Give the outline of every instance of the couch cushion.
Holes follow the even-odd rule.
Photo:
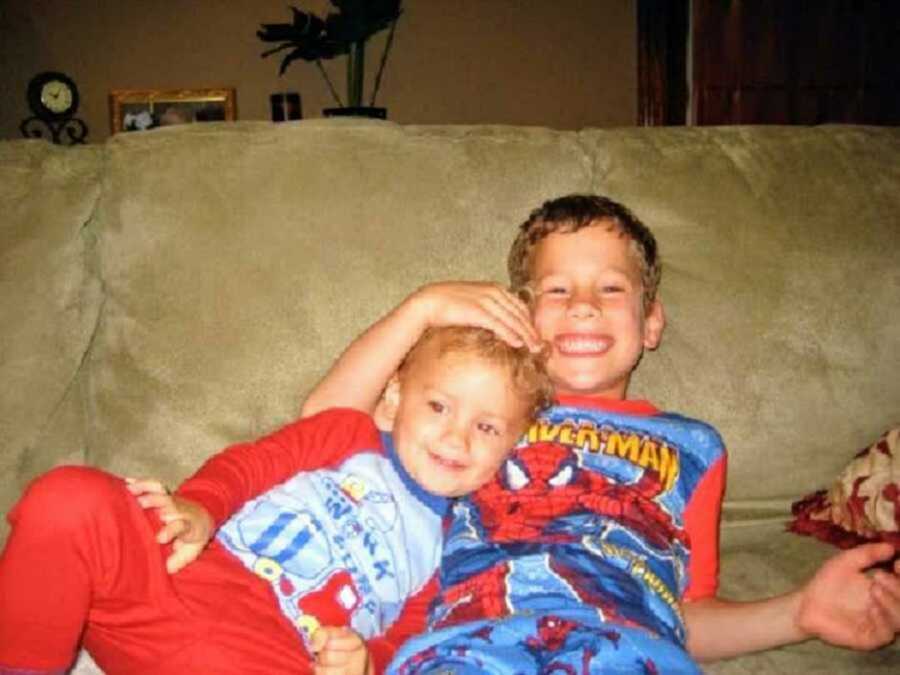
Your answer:
[[[84,230],[100,191],[101,148],[95,147],[58,147],[45,141],[0,142],[0,315],[4,323],[0,338],[0,433],[4,445],[0,458],[0,513],[6,513],[26,482],[40,472],[60,462],[83,462],[83,402],[77,376],[95,327],[101,303],[99,283],[88,274],[90,238]],[[0,528],[0,539],[5,538],[5,522]]]
[[[294,415],[304,394],[347,341],[419,283],[439,278],[503,278],[503,261],[516,224],[543,199],[576,190],[599,190],[630,205],[659,234],[666,270],[661,291],[671,320],[660,351],[643,359],[632,393],[712,422],[722,431],[731,452],[729,501],[777,498],[781,507],[833,477],[846,460],[837,448],[862,446],[874,431],[893,424],[900,388],[896,374],[900,349],[900,265],[883,251],[900,248],[899,130],[858,127],[592,130],[578,133],[504,127],[410,127],[342,120],[280,125],[257,123],[174,128],[117,137],[109,145],[109,182],[98,224],[104,281],[110,295],[93,365],[91,462],[125,471],[156,471],[180,458],[169,479],[180,477],[224,442],[258,434]]]
[[[783,520],[757,519],[730,523],[723,527],[721,544],[722,558],[720,595],[731,600],[750,601],[786,592],[797,587],[810,577],[828,557],[837,552],[814,539],[785,532]],[[900,660],[900,642],[874,652],[863,652],[835,647],[814,640],[703,666],[708,675],[795,675],[799,673],[813,673],[817,675],[894,675]]]
[[[161,474],[166,481],[179,480],[226,443],[259,435],[296,415],[306,392],[354,336],[422,282],[451,277],[503,279],[506,248],[523,211],[549,195],[589,188],[590,167],[573,134],[534,129],[401,128],[392,124],[343,120],[277,125],[254,123],[168,128],[145,133],[119,135],[108,144],[109,179],[98,222],[103,281],[108,297],[91,364],[91,403],[94,415],[89,461],[116,471],[133,474]]]
[[[899,128],[828,126],[811,128],[754,127],[595,130],[581,134],[597,161],[593,189],[629,204],[659,236],[664,265],[661,293],[670,320],[660,351],[644,358],[631,393],[648,395],[660,405],[711,421],[721,431],[730,450],[728,500],[780,499],[785,513],[790,500],[830,482],[847,461],[846,449],[866,446],[874,435],[896,423],[900,400],[900,145]]]

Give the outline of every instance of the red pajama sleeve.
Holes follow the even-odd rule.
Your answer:
[[[715,596],[718,588],[719,560],[719,531],[721,508],[726,483],[727,455],[723,453],[702,478],[690,499],[685,511],[685,528],[690,538],[691,552],[688,568],[689,580],[684,596],[685,602]]]
[[[232,445],[211,458],[177,489],[176,494],[201,504],[210,514],[218,527],[248,501],[290,478],[300,471],[311,471],[336,465],[362,448],[381,449],[380,435],[370,416],[359,411],[347,409],[331,409],[310,417],[296,421],[257,441]]]

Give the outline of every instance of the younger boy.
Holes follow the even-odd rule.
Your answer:
[[[456,321],[489,327],[516,344],[542,341],[549,347],[548,370],[556,388],[558,405],[544,413],[492,482],[455,506],[441,566],[441,592],[431,614],[429,633],[406,644],[389,670],[401,672],[700,672],[693,659],[710,660],[816,637],[863,650],[891,642],[900,626],[900,563],[892,573],[863,574],[867,567],[892,555],[891,546],[867,546],[836,556],[798,591],[755,603],[730,603],[716,598],[718,565],[718,520],[725,479],[725,450],[715,430],[699,421],[660,412],[650,402],[626,399],[630,376],[645,350],[659,346],[666,318],[656,294],[660,273],[656,242],[649,230],[623,206],[603,197],[575,195],[547,202],[524,223],[509,255],[512,287],[531,298],[534,331],[522,327],[525,310],[512,295],[493,285],[454,283],[423,287],[351,345],[304,407],[310,413],[327,400],[370,409],[373,391],[350,391],[345,384],[352,371],[386,372],[401,356],[387,345],[408,343],[426,326]]]
[[[354,410],[331,410],[292,424],[255,443],[234,446],[212,458],[171,497],[153,481],[126,481],[93,469],[72,466],[54,470],[33,482],[9,517],[13,528],[0,564],[0,672],[65,672],[81,640],[105,673],[339,673],[346,675],[381,672],[401,642],[424,628],[425,611],[436,587],[434,576],[441,550],[442,524],[450,499],[466,494],[489,480],[551,391],[541,360],[523,349],[513,349],[486,330],[455,327],[426,331],[387,387],[383,417],[393,432],[380,434],[369,417]],[[168,560],[158,544],[175,543]]]

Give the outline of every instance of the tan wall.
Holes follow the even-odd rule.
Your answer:
[[[564,129],[634,125],[636,118],[636,29],[634,0],[405,0],[406,11],[398,26],[393,49],[377,103],[389,107],[389,118],[400,123],[494,123],[540,125]],[[168,0],[161,2],[126,0],[0,0],[0,138],[19,138],[18,123],[30,114],[24,96],[29,77],[43,70],[59,70],[72,76],[83,97],[79,114],[90,127],[89,141],[100,141],[109,134],[108,91],[114,88],[185,88],[211,86],[236,86],[239,119],[269,119],[268,93],[291,89],[302,93],[304,117],[317,117],[332,101],[315,65],[295,61],[283,78],[278,78],[278,55],[262,60],[263,43],[254,36],[259,23],[288,21],[290,3],[283,0]],[[386,31],[369,42],[367,72],[372,79],[386,38]],[[326,63],[338,90],[344,92],[344,58]],[[330,6],[326,0],[296,0],[295,5],[324,14]]]

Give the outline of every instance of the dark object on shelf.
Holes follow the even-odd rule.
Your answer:
[[[290,50],[282,60],[279,73],[283,75],[288,66],[297,59],[315,62],[339,107],[348,110],[363,110],[374,107],[382,76],[390,50],[397,21],[402,12],[400,0],[330,0],[339,11],[328,13],[324,20],[311,12],[304,12],[292,7],[293,19],[289,24],[262,24],[257,35],[263,42],[282,43],[263,53],[263,58],[284,50]],[[390,26],[390,31],[381,59],[368,106],[363,104],[363,87],[365,68],[365,44],[372,35]],[[340,98],[321,62],[344,54],[348,55],[347,66],[347,103]],[[350,115],[355,113],[345,112],[339,114]],[[377,114],[367,116],[384,117]]]
[[[271,118],[273,122],[280,122],[288,120],[298,120],[302,118],[302,110],[301,99],[299,93],[293,92],[285,92],[283,93],[275,93],[270,95]]]
[[[356,107],[335,107],[322,109],[325,117],[343,117],[347,116],[356,117],[366,117],[374,119],[386,119],[387,111],[385,107],[361,106]]]
[[[48,138],[55,144],[71,145],[84,143],[88,132],[86,124],[80,119],[73,117],[79,106],[80,99],[77,87],[72,79],[63,73],[52,71],[36,74],[29,82],[26,94],[28,104],[34,114],[21,122],[20,131],[25,138]]]

